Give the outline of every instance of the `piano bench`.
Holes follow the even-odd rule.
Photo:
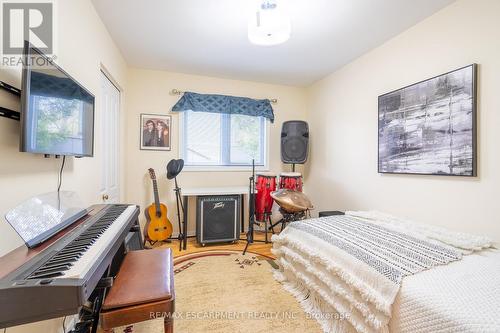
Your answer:
[[[104,332],[112,332],[113,328],[132,324],[157,318],[161,315],[164,319],[165,333],[173,333],[173,317],[175,298],[174,286],[172,253],[170,249],[152,249],[127,252],[116,278],[103,303],[100,314],[100,325]]]

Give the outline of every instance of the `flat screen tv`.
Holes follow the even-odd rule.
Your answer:
[[[95,98],[92,94],[30,43],[26,42],[24,49],[24,59],[22,81],[21,112],[21,139],[20,150],[26,152],[53,155],[75,156],[80,157],[93,155],[94,120]]]

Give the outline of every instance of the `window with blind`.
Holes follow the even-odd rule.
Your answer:
[[[256,166],[265,166],[267,141],[266,128],[266,119],[262,117],[239,115],[185,111],[182,115],[182,141],[181,154],[187,166],[208,166],[213,167],[220,166],[224,167],[241,166],[250,166],[254,158]]]

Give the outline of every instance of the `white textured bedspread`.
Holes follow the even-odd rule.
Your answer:
[[[490,246],[489,240],[463,234],[456,234],[405,222],[393,229],[387,218],[366,218],[350,216],[342,217],[333,217],[295,222],[273,238],[273,252],[281,269],[275,272],[275,278],[298,299],[305,311],[317,319],[325,332],[345,333],[356,332],[368,333],[407,332],[500,332],[500,251],[491,249],[479,250]]]
[[[387,332],[392,304],[398,291],[398,286],[379,274],[375,269],[358,262],[355,258],[324,241],[310,234],[298,229],[288,227],[278,235],[273,235],[273,254],[277,257],[276,261],[280,268],[274,272],[275,279],[280,281],[285,289],[295,296],[305,311],[319,322],[324,332],[346,333],[353,332],[371,333],[376,332]]]
[[[441,266],[406,277],[403,281],[401,289],[393,305],[393,313],[390,325],[390,332],[413,333],[427,333],[431,332],[442,333],[463,333],[468,332],[487,333],[500,332],[500,250],[484,250],[478,253],[464,256],[462,260]]]

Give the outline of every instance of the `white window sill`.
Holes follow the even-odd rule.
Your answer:
[[[185,166],[182,171],[189,172],[252,172],[252,166]],[[256,166],[255,169],[256,172],[265,172],[269,171],[269,166]]]

